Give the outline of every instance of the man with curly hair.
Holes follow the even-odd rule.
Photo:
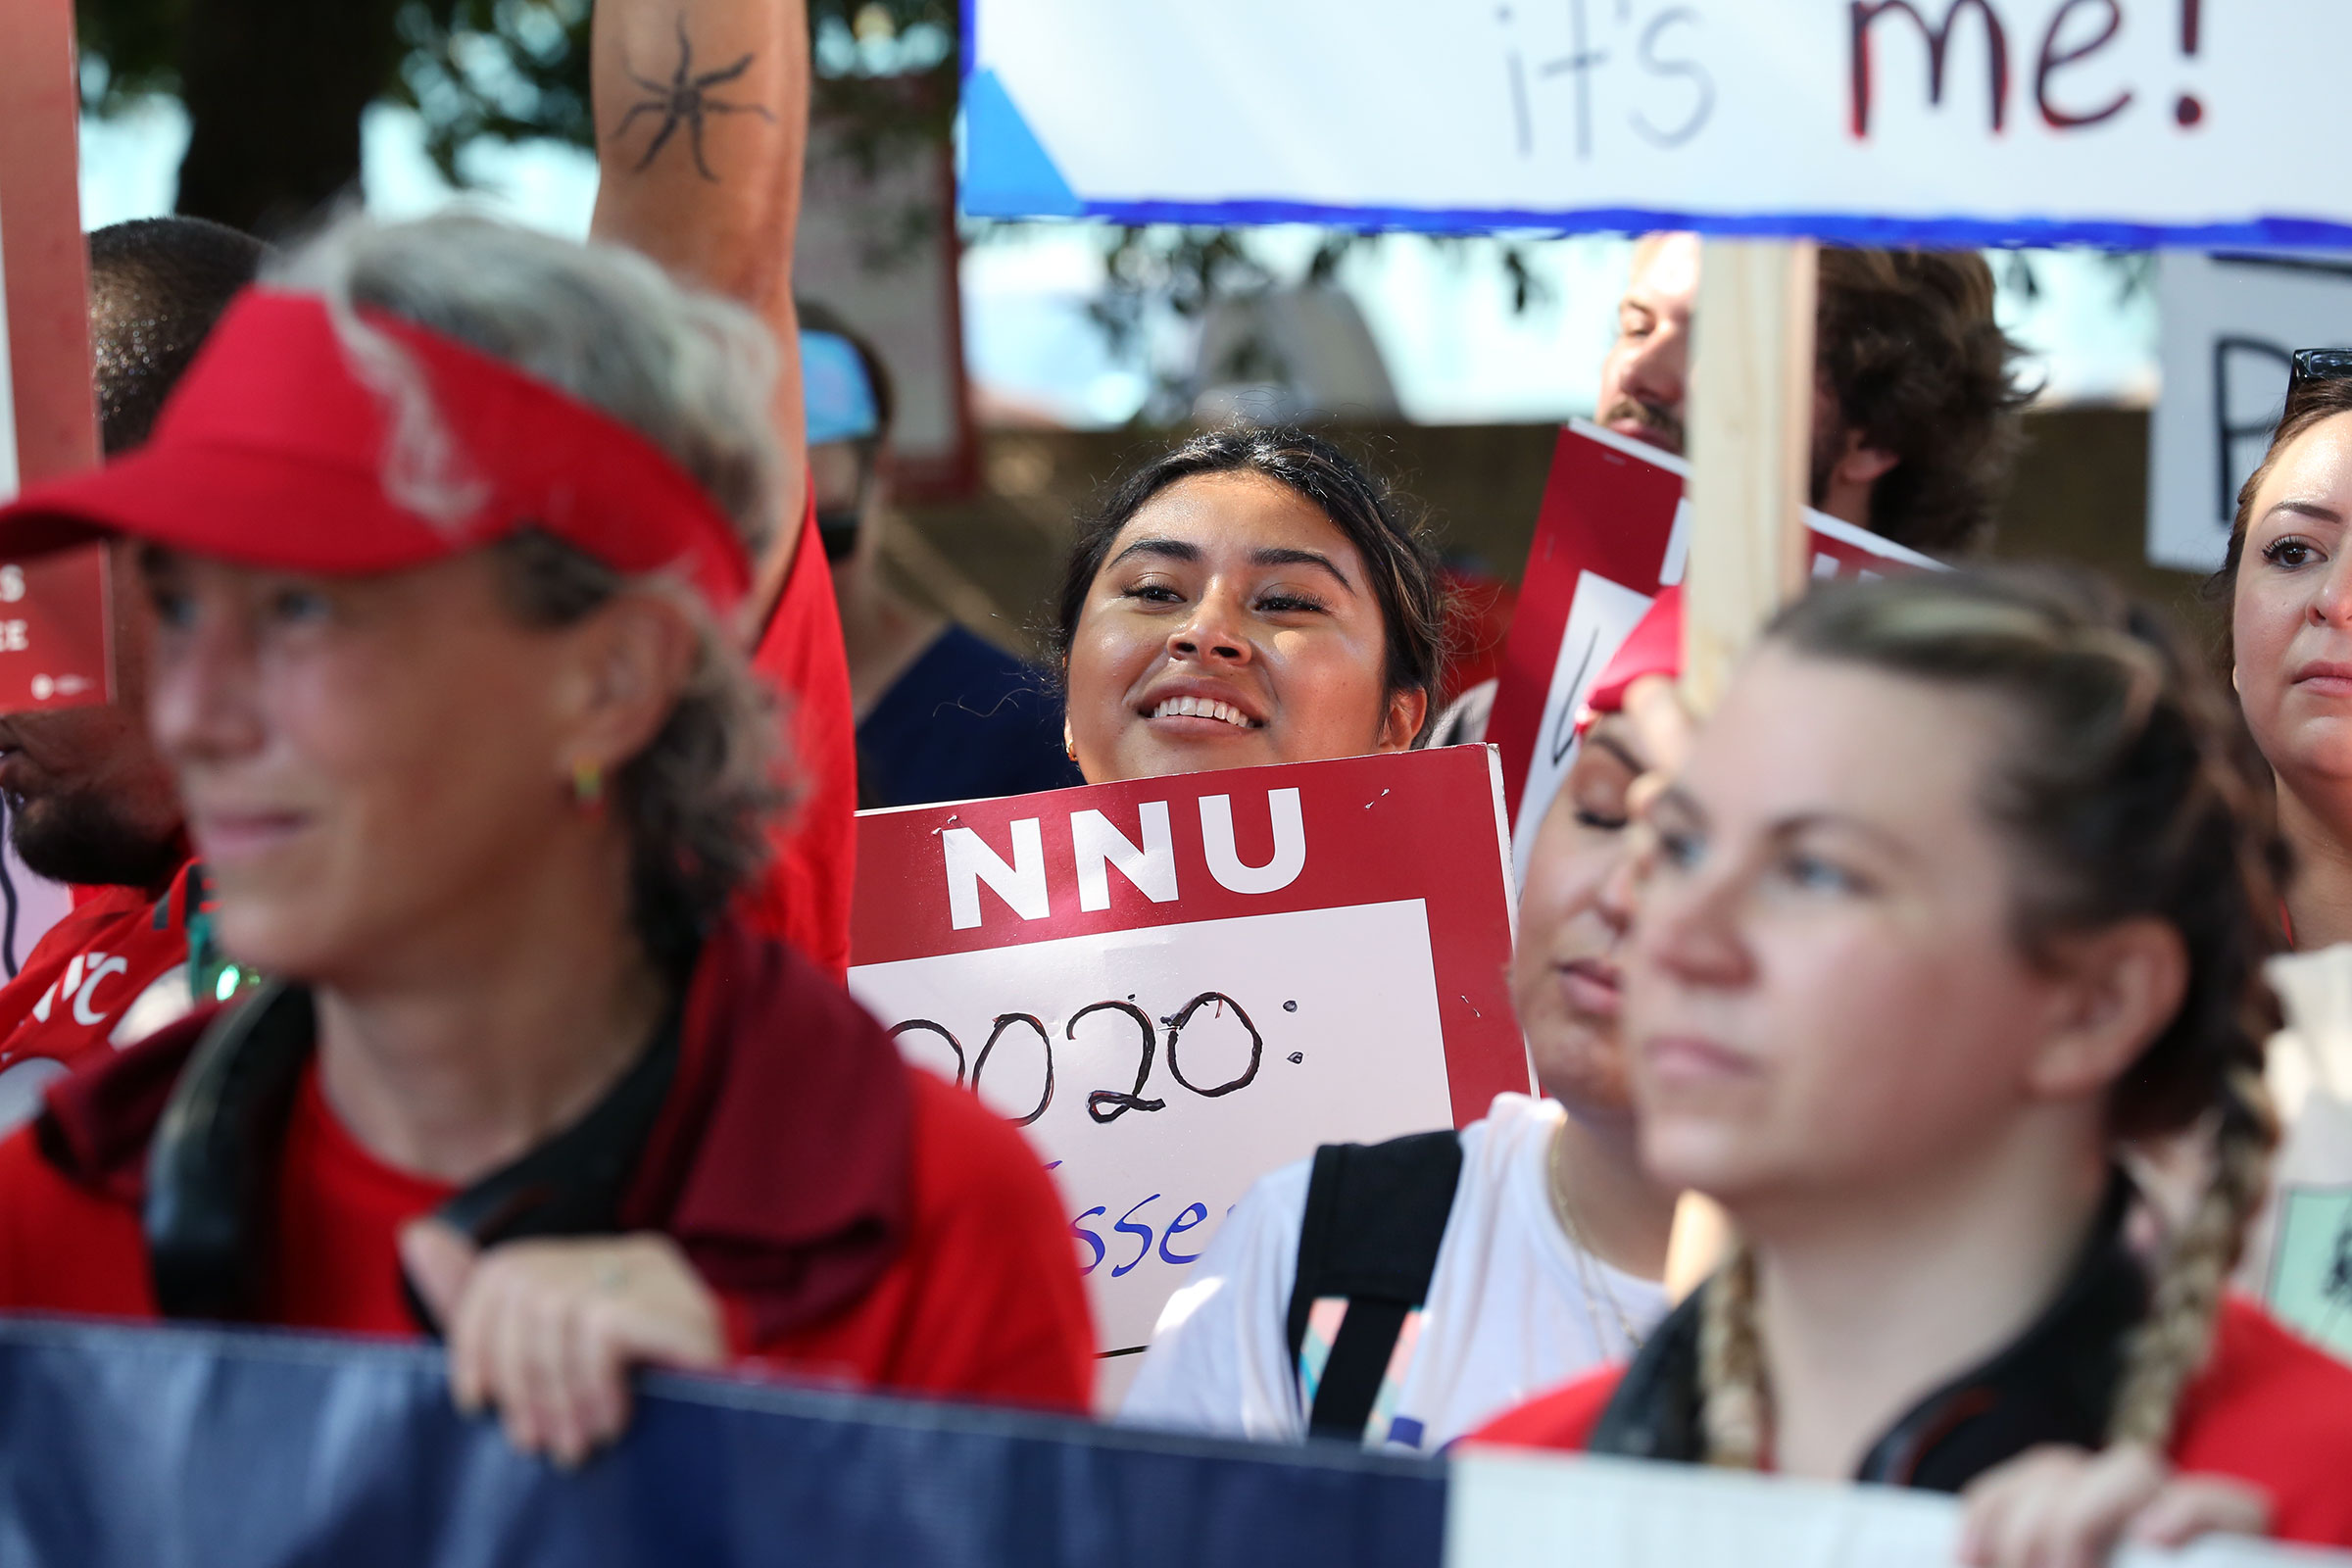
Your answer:
[[[1818,509],[1917,550],[1940,556],[1963,554],[1983,542],[2019,443],[2019,413],[2030,395],[2015,384],[2018,349],[1994,321],[1991,270],[1978,253],[1822,248],[1820,264],[1811,503]],[[1700,242],[1692,233],[1656,233],[1638,243],[1615,344],[1604,362],[1597,416],[1604,426],[1678,454],[1683,452],[1691,322],[1698,289]]]
[[[2022,351],[1995,323],[1992,272],[1979,253],[1882,250],[1823,246],[1820,254],[1810,503],[1815,509],[1939,559],[1966,555],[1984,545],[2020,443],[2020,415],[2033,394],[2016,383],[2016,363]],[[1622,435],[1682,456],[1701,242],[1692,232],[1658,232],[1638,241],[1615,340],[1603,363],[1595,421]],[[1492,679],[1463,691],[1433,728],[1429,746],[1483,741],[1497,687]]]

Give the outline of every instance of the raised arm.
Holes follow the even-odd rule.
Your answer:
[[[776,544],[760,566],[755,604],[772,605],[792,563],[807,484],[804,412],[791,274],[808,133],[810,71],[805,0],[598,0],[593,24],[592,86],[601,178],[592,226],[594,238],[634,247],[683,277],[737,298],[760,314],[777,336],[781,372],[774,412],[784,460],[781,523]]]

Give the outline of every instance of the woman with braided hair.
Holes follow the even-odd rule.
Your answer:
[[[1727,1207],[1743,1239],[1723,1268],[1662,1325],[1628,1367],[1595,1375],[1499,1419],[1482,1439],[1954,1491],[1976,1487],[1967,1549],[1980,1562],[2090,1561],[2126,1529],[2172,1539],[2219,1526],[2352,1544],[2352,1371],[2298,1342],[2224,1285],[2264,1185],[2275,1129],[2259,1073],[2273,1007],[2259,966],[2277,944],[2281,849],[2261,808],[2259,765],[2198,662],[2147,615],[2084,577],[1942,573],[1823,589],[1781,617],[1646,816],[1656,843],[1628,956],[1625,1030],[1645,1167],[1655,1180],[1707,1193]],[[2123,1237],[2132,1198],[2119,1144],[2211,1127],[2211,1184],[2147,1266]]]

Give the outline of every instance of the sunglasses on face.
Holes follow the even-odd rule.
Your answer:
[[[2290,379],[2290,388],[2311,382],[2352,379],[2352,349],[2305,349],[2294,352]]]

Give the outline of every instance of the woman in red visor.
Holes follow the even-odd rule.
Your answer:
[[[650,262],[466,219],[329,230],[230,310],[142,452],[99,472],[29,493],[0,515],[0,547],[10,558],[94,534],[138,539],[157,629],[149,714],[216,890],[215,929],[229,957],[278,982],[59,1085],[35,1127],[0,1148],[0,1305],[119,1315],[224,1318],[328,1330],[446,1335],[458,1400],[495,1405],[518,1445],[573,1460],[622,1428],[632,1364],[712,1367],[748,1359],[869,1385],[1081,1408],[1091,1376],[1088,1315],[1054,1193],[1016,1133],[969,1098],[907,1068],[875,1025],[810,964],[727,912],[761,861],[776,798],[772,717],[738,650],[751,563],[777,518],[769,339],[747,313],[669,283]]]

